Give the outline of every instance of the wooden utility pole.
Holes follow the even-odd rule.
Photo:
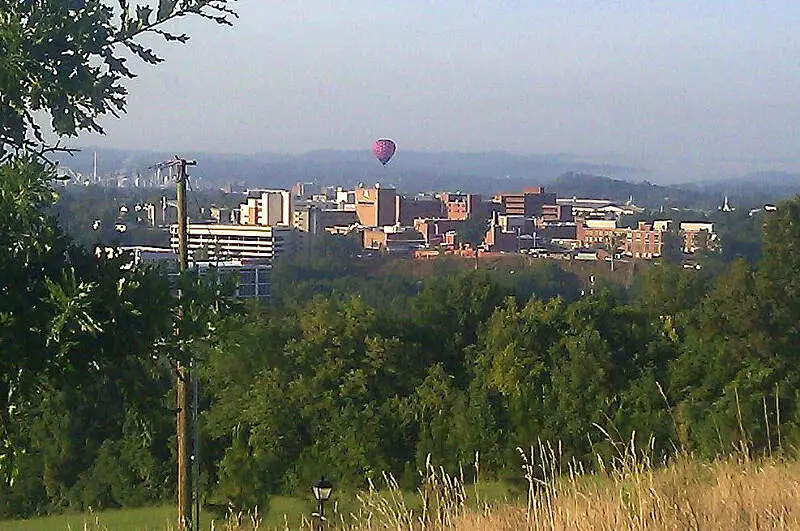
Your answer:
[[[177,380],[176,384],[177,408],[176,430],[177,448],[177,488],[178,530],[186,531],[192,528],[192,491],[189,434],[189,407],[188,384],[190,380],[190,372],[179,360],[177,366]],[[177,156],[172,164],[177,167],[177,189],[178,261],[179,277],[183,276],[188,267],[188,242],[186,197],[187,165],[197,164],[193,161],[188,161]],[[179,288],[178,294],[180,305],[179,319],[183,319],[183,294]]]
[[[186,185],[187,175],[186,170],[187,160],[176,158],[175,164],[178,168],[177,185],[177,213],[178,235],[178,246],[179,254],[178,258],[179,272],[184,273],[188,266],[187,216],[186,199]]]

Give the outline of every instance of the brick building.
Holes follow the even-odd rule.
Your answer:
[[[663,247],[663,231],[653,229],[653,223],[639,222],[637,228],[633,229],[626,229],[625,237],[626,236],[624,248],[626,254],[635,258],[641,258],[650,259],[661,256]]]
[[[355,210],[349,210],[322,208],[312,205],[306,205],[294,209],[292,226],[301,231],[316,234],[325,232],[332,228],[339,227],[346,228],[354,225],[359,222]]]
[[[444,216],[444,205],[441,199],[430,197],[416,197],[410,198],[402,196],[397,196],[397,218],[400,225],[407,226],[413,225],[415,220],[419,218],[440,218]]]
[[[453,236],[448,239],[448,235],[456,232],[465,221],[461,220],[443,219],[417,219],[414,223],[414,229],[420,233],[427,244],[433,246],[443,244],[447,245],[455,243]]]
[[[367,227],[379,227],[395,225],[398,220],[397,215],[397,194],[395,188],[384,188],[377,185],[375,187],[367,188],[361,187],[355,190],[355,209],[360,225]]]
[[[613,246],[617,236],[625,234],[625,229],[618,229],[616,225],[616,220],[578,219],[576,222],[576,238],[582,247],[592,247],[600,245]]]
[[[504,193],[496,195],[492,200],[495,211],[501,214],[514,215],[519,215],[530,218],[542,215],[544,205],[552,205],[556,204],[556,193],[546,193],[543,187],[526,187],[519,193]]]
[[[713,223],[709,222],[680,222],[680,229],[682,236],[682,245],[684,253],[692,254],[700,250],[713,250],[716,246],[717,236],[713,228]]]
[[[465,220],[474,215],[485,215],[485,210],[483,207],[481,195],[476,194],[454,193],[445,192],[441,194],[441,199],[447,219],[456,220]]]
[[[499,225],[493,224],[488,230],[484,239],[484,248],[490,252],[518,252],[520,249],[520,240],[518,232],[514,231],[506,231]]]
[[[639,222],[637,228],[616,228],[616,220],[594,219],[578,219],[576,223],[576,239],[579,245],[584,248],[593,248],[602,247],[614,252],[621,251],[630,256],[637,258],[650,259],[661,256],[663,248],[663,231],[660,226],[654,229],[653,223]]]
[[[542,222],[562,222],[573,221],[574,217],[571,206],[567,205],[551,204],[544,204],[542,207],[541,217],[536,218]]]
[[[393,254],[400,254],[411,253],[425,247],[425,241],[422,235],[414,229],[402,229],[394,231],[383,230],[375,228],[371,228],[363,231],[363,248],[377,250]]]

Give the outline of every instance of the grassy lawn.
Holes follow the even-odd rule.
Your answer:
[[[163,506],[146,508],[110,510],[97,513],[81,513],[52,516],[24,520],[0,521],[0,531],[107,531],[164,531],[174,529],[174,521],[176,510],[174,506]],[[309,494],[308,498],[277,496],[271,497],[269,512],[263,519],[260,528],[270,530],[297,529],[303,517],[308,518],[316,508]],[[478,498],[481,502],[502,502],[517,498],[506,483],[498,482],[481,482],[477,488]],[[353,496],[334,494],[334,498],[326,507],[326,515],[332,516],[335,508],[338,513],[347,516],[358,511],[360,504]],[[214,520],[216,529],[221,529],[226,517],[204,511],[201,518],[201,530],[209,531]],[[416,513],[421,507],[421,501],[417,492],[403,492],[407,507]],[[475,485],[467,486],[468,494],[474,503]],[[249,518],[245,517],[243,523],[249,522]]]
[[[52,516],[25,520],[0,522],[0,531],[62,531],[66,530],[81,531],[85,527],[92,531],[98,531],[106,528],[112,531],[163,531],[168,528],[175,516],[175,507],[164,507],[112,510],[94,514],[89,513]],[[210,522],[203,527],[210,528]]]
[[[431,522],[445,522],[462,531],[512,531],[531,528],[534,523],[557,530],[580,529],[599,531],[615,531],[621,527],[638,531],[649,529],[725,529],[731,531],[772,531],[776,529],[800,529],[800,462],[783,458],[745,458],[736,455],[707,462],[688,456],[679,456],[658,467],[630,458],[598,473],[567,476],[547,476],[537,481],[535,494],[528,507],[517,483],[482,482],[478,485],[469,485],[463,490],[450,478],[427,484],[430,493],[427,515]],[[28,520],[0,522],[0,530],[75,531],[165,531],[173,529],[174,506],[108,511],[98,514],[65,515]],[[326,506],[326,515],[338,519],[333,510],[335,505],[347,524],[355,524],[359,530],[374,529],[400,530],[410,528],[420,515],[421,501],[418,493],[400,490],[395,484],[393,489],[385,489],[367,496],[365,513],[354,521],[350,516],[362,506],[346,493],[334,494],[333,504]],[[301,518],[310,516],[314,505],[309,493],[306,497],[272,497],[268,516],[261,521],[260,530],[300,529]],[[253,530],[246,515],[239,526],[228,527],[222,519],[217,518],[215,529]],[[206,512],[201,529],[210,531],[212,515]]]
[[[269,530],[276,529],[284,529],[288,523],[288,529],[297,529],[303,515],[309,516],[314,509],[314,505],[310,495],[308,499],[285,496],[274,496],[269,499],[270,509],[263,521],[262,527]]]
[[[174,506],[162,506],[162,507],[110,510],[97,513],[78,513],[35,518],[24,520],[0,521],[0,531],[82,531],[86,529],[90,531],[163,531],[174,529],[174,521],[176,510]],[[287,523],[290,529],[296,528],[303,515],[310,515],[314,505],[310,499],[306,500],[292,497],[276,496],[270,499],[271,510],[263,520],[261,529],[283,529]],[[216,523],[215,528],[219,530],[226,517],[212,514],[207,511],[201,514],[201,530],[211,530],[212,520]],[[245,522],[250,520],[245,517]]]

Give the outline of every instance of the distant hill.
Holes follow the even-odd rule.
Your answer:
[[[734,179],[664,186],[650,182],[646,171],[635,168],[590,162],[573,155],[516,155],[503,152],[468,153],[400,151],[387,166],[381,166],[368,151],[320,150],[297,155],[262,153],[244,155],[211,153],[181,153],[185,157],[197,159],[198,165],[190,171],[197,187],[218,188],[230,183],[248,187],[289,187],[298,181],[352,187],[361,183],[394,186],[405,193],[448,190],[458,190],[486,194],[519,190],[526,186],[544,185],[561,196],[601,197],[622,202],[632,196],[636,204],[654,209],[673,206],[713,209],[720,205],[726,194],[734,205],[751,207],[800,194],[800,174],[761,172]],[[98,149],[98,176],[126,175],[130,177],[151,175],[150,165],[174,157],[173,153],[165,152]],[[72,156],[61,156],[62,164],[85,175],[91,175],[95,148],[86,148]]]
[[[773,202],[800,194],[800,174],[782,172],[767,171],[748,174],[738,178],[682,184],[682,189],[695,190],[718,198],[722,198],[727,195],[731,203],[745,207],[751,207]]]
[[[559,176],[550,187],[562,197],[587,197],[602,198],[622,202],[632,198],[636,205],[652,209],[676,207],[706,209],[714,208],[715,199],[712,195],[676,186],[664,186],[651,183],[647,181],[633,182],[614,178],[574,172],[570,172]]]
[[[631,178],[642,172],[633,168],[587,162],[569,155],[517,155],[501,152],[469,153],[400,151],[387,166],[381,166],[369,152],[325,150],[293,155],[266,153],[239,155],[207,153],[181,153],[185,157],[198,159],[198,166],[192,169],[192,173],[199,184],[206,187],[218,187],[228,183],[239,183],[253,187],[287,187],[299,181],[354,186],[361,182],[368,183],[380,182],[385,185],[393,185],[408,193],[438,190],[460,190],[486,194],[496,192],[517,190],[523,187],[550,183],[561,174],[571,171],[612,174]],[[147,168],[157,162],[173,157],[173,153],[98,149],[98,176],[120,175],[147,175],[153,171]],[[94,148],[87,148],[71,157],[61,157],[62,164],[85,175],[91,175]]]
[[[715,210],[723,203],[724,197],[728,196],[730,205],[748,209],[800,194],[800,175],[777,172],[764,172],[733,179],[671,185],[666,186],[644,181],[635,182],[613,178],[577,172],[568,172],[559,177],[549,186],[563,197],[579,196],[604,198],[616,201],[624,201],[632,197],[635,204],[653,209],[677,207],[705,210]]]

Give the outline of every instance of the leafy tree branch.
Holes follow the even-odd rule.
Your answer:
[[[26,1],[0,0],[0,162],[21,153],[29,153],[45,161],[52,152],[69,151],[58,142],[62,137],[75,137],[82,131],[104,133],[98,120],[107,115],[118,117],[125,112],[128,93],[124,83],[135,76],[125,52],[145,63],[158,65],[162,60],[153,49],[140,41],[149,33],[170,42],[188,42],[188,35],[167,29],[172,21],[187,16],[196,16],[229,26],[237,15],[230,6],[236,0],[162,0],[132,4],[127,0],[119,0],[115,7],[101,0],[30,0]]]

